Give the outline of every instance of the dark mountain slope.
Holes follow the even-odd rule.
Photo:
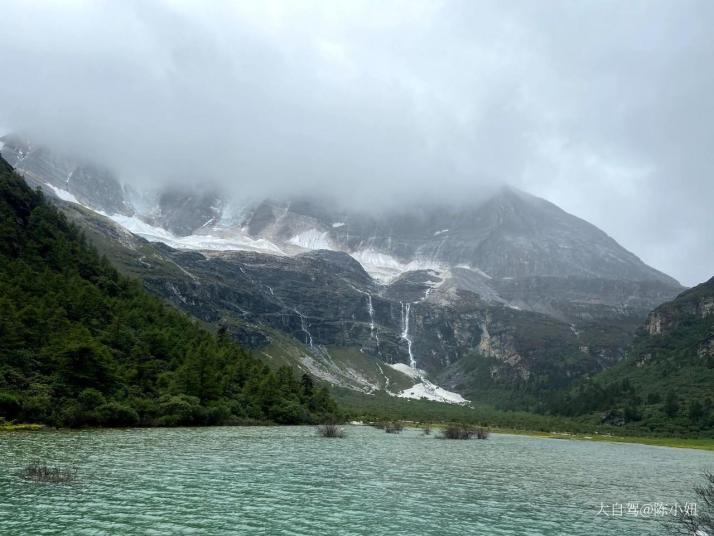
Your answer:
[[[287,423],[312,422],[336,410],[325,390],[314,388],[307,377],[299,384],[288,368],[272,372],[223,335],[215,336],[145,292],[141,285],[118,274],[109,263],[86,244],[83,235],[37,192],[30,190],[4,160],[0,159],[0,366],[0,418],[49,423],[58,425],[203,424],[255,419]]]

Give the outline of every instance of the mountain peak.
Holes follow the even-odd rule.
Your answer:
[[[348,253],[361,262],[374,275],[386,277],[416,269],[434,269],[442,271],[458,266],[467,267],[494,279],[536,277],[577,277],[629,281],[655,281],[677,289],[681,288],[675,280],[648,266],[601,230],[546,200],[509,185],[503,186],[486,200],[474,200],[459,206],[431,203],[375,213],[354,208],[346,209],[319,198],[274,201],[269,199],[256,203],[233,218],[225,212],[234,201],[216,193],[167,191],[160,195],[157,210],[144,216],[135,215],[116,178],[100,167],[87,165],[11,137],[4,137],[5,145],[2,151],[10,163],[28,178],[64,199],[77,200],[86,206],[105,213],[133,216],[132,222],[156,227],[153,237],[167,236],[168,243],[198,249],[207,244],[208,249],[247,249],[294,254],[316,249],[328,249]],[[121,223],[129,219],[115,218]]]

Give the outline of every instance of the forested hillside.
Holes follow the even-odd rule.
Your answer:
[[[36,422],[68,426],[97,425],[167,425],[270,421],[278,423],[305,423],[327,418],[337,411],[326,390],[315,386],[307,375],[298,381],[287,367],[273,372],[219,332],[216,336],[146,292],[140,284],[120,275],[38,191],[32,191],[0,157],[0,419]]]
[[[559,412],[570,416],[599,411],[604,422],[621,426],[639,427],[644,430],[677,434],[714,434],[714,277],[708,281],[684,292],[672,301],[663,304],[652,311],[628,351],[628,358],[616,366],[581,384],[560,402]]]

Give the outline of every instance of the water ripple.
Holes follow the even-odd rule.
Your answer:
[[[120,534],[164,535],[205,534],[366,535],[397,534],[445,536],[470,534],[511,536],[661,534],[660,521],[635,518],[608,518],[597,515],[600,503],[656,502],[671,503],[691,499],[691,487],[698,474],[714,460],[712,453],[631,445],[548,440],[495,434],[487,441],[443,441],[408,430],[396,436],[369,427],[349,427],[346,440],[322,439],[307,427],[269,428],[240,428],[93,430],[3,434],[0,438],[0,535],[48,534],[109,535]],[[17,474],[26,463],[36,458],[79,467],[79,481],[69,485],[45,485],[22,481]]]

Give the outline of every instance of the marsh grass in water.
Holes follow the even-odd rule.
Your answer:
[[[462,425],[449,425],[441,431],[441,439],[451,439],[466,440],[474,438],[484,440],[489,438],[489,431],[482,427],[473,427]]]
[[[317,434],[322,437],[331,438],[343,438],[346,436],[345,432],[343,428],[335,424],[327,423],[328,424],[323,424],[317,427]]]
[[[38,460],[34,460],[23,469],[21,473],[21,477],[26,480],[34,482],[55,483],[70,483],[76,479],[78,472],[77,468],[71,467],[50,466],[46,463]]]
[[[401,433],[404,428],[403,424],[399,421],[389,422],[385,423],[383,428],[386,433],[397,434]]]

